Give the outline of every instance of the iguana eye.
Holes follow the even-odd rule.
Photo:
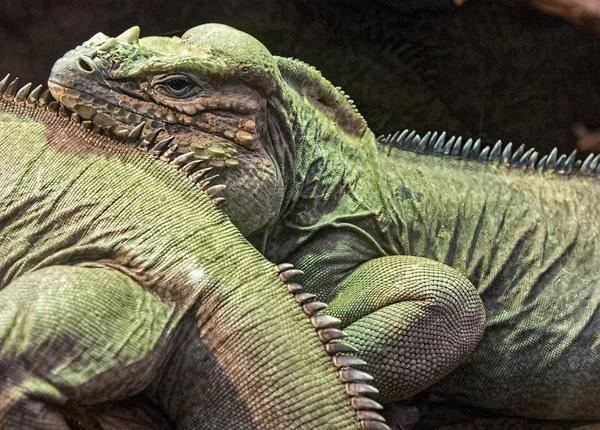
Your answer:
[[[190,87],[189,83],[186,80],[182,79],[173,79],[166,82],[165,83],[169,90],[170,91],[178,95],[179,95],[188,91]]]
[[[182,75],[175,76],[172,76],[154,83],[154,88],[160,92],[166,95],[179,98],[188,96],[194,94],[201,89],[186,76]]]

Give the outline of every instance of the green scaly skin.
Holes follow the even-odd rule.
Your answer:
[[[379,399],[385,402],[406,398],[425,389],[462,402],[511,414],[546,419],[600,419],[600,359],[598,274],[595,269],[600,258],[597,221],[600,215],[597,183],[585,175],[594,173],[598,158],[574,165],[574,157],[541,157],[536,171],[537,152],[500,147],[481,149],[478,143],[437,135],[396,135],[379,142],[348,100],[313,68],[299,61],[271,56],[267,49],[251,37],[224,25],[208,24],[191,29],[180,38],[140,37],[136,26],[115,39],[100,33],[56,62],[49,80],[54,97],[97,127],[114,130],[143,121],[148,129],[164,128],[175,136],[179,152],[212,168],[223,179],[244,185],[225,189],[223,208],[244,234],[270,261],[290,261],[306,272],[306,288],[331,305],[325,312],[340,318],[349,342],[359,350],[381,391]]]
[[[123,144],[87,130],[57,115],[58,104],[28,85],[17,92],[16,82],[0,81],[0,392],[0,430],[70,429],[65,416],[78,428],[100,429],[94,418],[94,405],[142,394],[165,413],[168,419],[147,428],[208,429],[225,428],[248,429],[388,429],[371,410],[380,406],[366,397],[357,398],[348,394],[375,391],[362,382],[369,376],[349,368],[337,372],[335,360],[358,361],[350,355],[328,357],[333,345],[319,339],[324,333],[339,339],[339,333],[319,326],[336,324],[334,319],[308,319],[297,302],[307,303],[307,299],[286,290],[297,291],[298,285],[290,282],[296,271],[269,263],[250,245],[206,195],[179,172],[154,158],[168,150],[160,141],[146,152],[140,150],[156,137],[146,137],[140,145]],[[127,430],[132,423],[118,421],[122,411],[113,416],[105,409],[101,414],[109,427]],[[340,379],[360,382],[343,384]]]

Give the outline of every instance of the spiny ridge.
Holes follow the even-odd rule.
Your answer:
[[[327,308],[326,304],[315,300],[316,295],[303,292],[301,285],[293,280],[303,275],[302,271],[294,268],[293,264],[283,263],[275,267],[279,277],[286,285],[290,292],[303,309],[324,345],[326,350],[332,357],[333,364],[338,370],[338,376],[344,385],[346,392],[350,398],[350,404],[355,410],[363,430],[390,430],[390,427],[386,425],[384,417],[373,411],[383,409],[379,403],[369,398],[368,395],[380,393],[377,389],[366,382],[374,380],[372,376],[365,372],[356,370],[352,367],[368,364],[354,355],[359,352],[353,347],[339,341],[348,335],[337,328],[342,321],[337,318],[329,315],[317,313]]]
[[[19,104],[23,104],[45,110],[60,116],[96,133],[118,141],[134,144],[139,150],[145,151],[177,168],[189,179],[194,183],[218,206],[226,200],[222,195],[226,188],[225,184],[214,184],[214,180],[220,176],[216,175],[206,178],[205,175],[213,168],[204,166],[204,160],[197,160],[192,152],[178,154],[178,146],[173,143],[174,137],[168,136],[155,143],[160,133],[166,133],[165,129],[158,129],[144,135],[145,121],[131,127],[120,125],[103,126],[84,119],[77,113],[55,100],[47,89],[46,90],[40,85],[31,90],[32,86],[30,82],[21,87],[18,86],[18,78],[11,79],[8,73],[0,82],[0,98]]]
[[[368,126],[364,118],[357,108],[353,101],[340,87],[336,87],[328,80],[313,66],[292,57],[285,58],[274,56],[286,81],[291,80],[308,95],[310,100],[316,101],[316,106],[324,105],[328,107],[333,114],[337,125],[343,130],[347,132],[361,137]]]
[[[377,142],[410,151],[437,156],[442,156],[467,160],[474,160],[494,165],[504,166],[521,169],[527,171],[550,172],[561,175],[569,175],[574,174],[588,176],[600,176],[600,156],[589,155],[585,161],[577,160],[577,150],[573,150],[570,154],[558,155],[558,149],[554,148],[549,154],[541,157],[538,162],[539,154],[534,148],[525,149],[524,143],[513,151],[513,143],[503,145],[500,139],[492,146],[481,147],[481,140],[468,139],[464,144],[462,137],[452,136],[448,138],[445,133],[428,132],[422,137],[414,131],[404,130],[391,134],[379,136]]]

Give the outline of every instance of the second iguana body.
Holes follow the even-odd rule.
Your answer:
[[[100,429],[93,417],[94,405],[126,399],[142,392],[167,418],[149,428],[158,429],[377,429],[388,429],[374,409],[382,408],[366,396],[377,390],[364,383],[372,377],[351,367],[361,364],[339,340],[343,336],[334,319],[313,316],[315,310],[324,308],[291,280],[297,272],[289,265],[276,267],[264,259],[243,237],[192,180],[157,160],[173,146],[171,139],[159,140],[156,134],[140,137],[141,128],[129,129],[127,145],[94,133],[65,119],[66,111],[28,85],[19,90],[16,81],[0,81],[0,430],[35,430]],[[108,429],[126,430],[130,428],[126,418]],[[110,407],[100,414],[111,416]]]
[[[600,419],[597,403],[600,398],[599,276],[595,270],[600,257],[596,231],[600,210],[596,176],[599,157],[575,163],[575,155],[558,157],[555,151],[547,156],[510,145],[480,148],[480,142],[428,133],[422,136],[406,132],[377,140],[346,96],[311,67],[297,60],[273,57],[258,41],[227,26],[205,25],[187,31],[181,38],[140,37],[136,27],[115,39],[99,34],[58,61],[49,80],[54,96],[75,113],[75,118],[102,132],[143,121],[150,129],[167,128],[179,146],[165,161],[177,167],[178,158],[204,160],[219,176],[213,181],[239,185],[222,190],[224,209],[249,240],[273,262],[290,261],[305,272],[306,288],[332,305],[326,312],[341,319],[350,343],[357,347],[381,389],[381,401],[403,399],[425,389],[462,402],[517,415],[547,419]]]

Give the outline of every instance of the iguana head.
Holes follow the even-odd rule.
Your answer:
[[[198,170],[211,168],[210,175],[220,175],[214,182],[227,184],[225,209],[246,236],[264,229],[274,221],[284,197],[284,160],[288,155],[281,141],[282,117],[274,112],[272,103],[281,103],[277,93],[278,71],[274,58],[262,44],[250,36],[223,25],[209,24],[190,29],[180,38],[153,37],[139,38],[139,27],[133,27],[114,39],[100,33],[56,62],[49,79],[49,86],[54,97],[98,131],[110,129],[117,134],[127,134],[134,125],[144,122],[146,132],[164,128],[177,144],[177,154],[194,153],[185,161],[202,160],[197,165]]]
[[[273,56],[263,45],[251,36],[224,25],[206,24],[191,29],[181,37],[139,37],[139,27],[133,27],[114,39],[99,33],[81,46],[69,52],[54,65],[49,81],[52,94],[76,115],[76,119],[99,131],[110,129],[112,133],[127,135],[133,127],[143,122],[148,133],[163,128],[176,140],[177,150],[167,162],[184,153],[192,154],[184,161],[197,160],[196,167],[200,170],[211,168],[211,175],[219,174],[217,181],[226,184],[224,209],[244,235],[259,238],[277,219],[298,192],[292,185],[305,174],[296,171],[296,146],[308,140],[331,141],[342,135],[360,139],[367,129],[365,122],[342,91],[334,87],[314,68],[300,61]]]

